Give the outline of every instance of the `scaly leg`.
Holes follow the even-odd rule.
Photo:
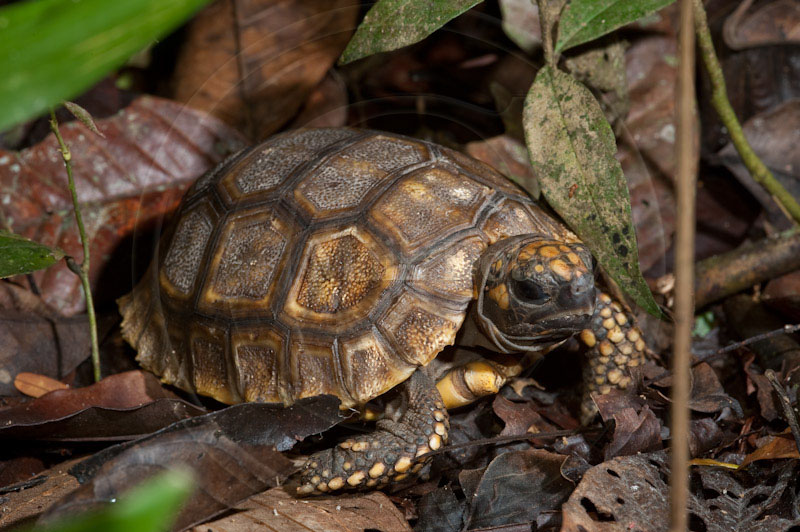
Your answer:
[[[449,427],[449,418],[441,398],[431,378],[422,369],[417,371],[401,385],[406,408],[398,420],[384,419],[377,422],[377,430],[372,433],[349,439],[332,448],[315,453],[308,459],[301,472],[300,485],[296,490],[299,495],[317,494],[346,489],[378,488],[393,482],[398,482],[418,473],[428,460],[417,458],[446,444]]]

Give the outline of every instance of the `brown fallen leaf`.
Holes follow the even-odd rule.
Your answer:
[[[569,457],[538,449],[530,449],[522,451],[513,451],[504,453],[495,458],[485,470],[474,488],[463,487],[469,501],[465,530],[469,530],[516,524],[526,525],[529,531],[542,513],[558,510],[573,489],[573,484],[561,475],[561,469]]]
[[[292,129],[307,127],[340,127],[346,125],[348,116],[348,96],[347,87],[342,77],[335,69],[331,69],[320,83],[309,95],[302,109],[287,128]]]
[[[0,427],[0,440],[86,441],[131,439],[145,434],[149,434],[181,419],[202,414],[204,410],[179,399],[160,384],[152,374],[141,371],[131,371],[110,376],[88,387],[52,391],[34,400],[2,411],[2,423]]]
[[[361,495],[330,497],[298,500],[279,488],[274,488],[257,495],[236,506],[233,513],[191,528],[190,532],[247,532],[255,530],[262,530],[270,532],[362,532],[366,531],[387,532],[400,532],[412,530],[400,512],[385,494],[375,491]]]
[[[759,4],[757,8],[752,9],[753,0],[745,0],[740,3],[736,9],[725,21],[723,28],[723,36],[726,46],[736,50],[760,46],[779,44],[800,44],[800,6],[795,0],[775,0]]]
[[[675,82],[677,74],[676,63],[668,59],[677,55],[676,37],[656,35],[637,39],[625,53],[630,108],[619,135],[620,142],[617,155],[628,183],[633,219],[636,229],[640,264],[643,272],[655,267],[661,273],[665,272],[664,255],[671,244],[675,226],[675,201],[671,183],[676,171],[674,154],[675,132]]]
[[[21,372],[16,375],[14,379],[14,387],[21,393],[30,397],[37,398],[42,396],[52,391],[58,390],[69,389],[68,385],[45,375],[27,372]]]
[[[62,134],[71,151],[76,185],[92,253],[90,276],[94,293],[100,296],[100,302],[112,300],[129,289],[133,274],[131,270],[131,244],[119,247],[135,230],[145,232],[176,206],[183,192],[192,181],[227,155],[244,145],[240,135],[211,116],[159,98],[142,96],[120,113],[96,123],[107,138],[98,138],[77,121],[61,126]],[[48,245],[58,247],[81,261],[82,249],[75,225],[64,166],[58,155],[55,138],[51,135],[37,145],[19,152],[0,150],[0,202],[14,232]],[[65,315],[73,315],[82,311],[85,305],[79,279],[62,263],[33,274],[46,303]],[[151,252],[149,248],[141,252],[145,257],[133,257],[144,261]],[[97,290],[103,280],[113,288]]]
[[[34,373],[59,379],[65,377],[90,355],[88,322],[85,316],[63,317],[43,302],[42,298],[10,282],[2,281],[0,285],[0,396],[11,396],[20,394],[14,385],[14,377],[21,373]],[[101,332],[110,326],[108,320],[100,319]]]
[[[621,530],[635,530],[639,532],[666,532],[668,528],[669,499],[667,481],[669,475],[666,454],[659,452],[615,458],[597,465],[588,470],[577,487],[562,508],[563,521],[562,532],[615,532]],[[777,504],[783,496],[792,499],[797,482],[797,468],[785,463],[758,472],[755,478],[744,476],[739,472],[713,467],[693,467],[692,489],[687,506],[692,519],[692,530],[705,530],[709,532],[784,531],[797,522],[790,505]]]
[[[800,321],[800,271],[795,271],[772,280],[768,282],[762,294],[762,301],[771,308],[780,312],[796,323]]]
[[[766,112],[760,113],[748,119],[743,125],[744,134],[755,152],[789,192],[796,197],[800,197],[800,152],[797,148],[800,143],[800,97],[782,103]],[[786,219],[770,195],[759,185],[755,182],[741,161],[733,145],[730,143],[719,152],[720,159],[734,174],[737,178],[759,201],[771,214],[771,219],[782,221]]]
[[[24,524],[30,525],[35,517],[57,500],[76,489],[79,485],[77,479],[68,473],[69,469],[82,459],[74,459],[62,463],[38,474],[35,478],[13,486],[6,486],[0,497],[0,529],[7,530],[20,527]]]
[[[661,423],[646,404],[638,411],[632,408],[625,408],[614,414],[615,426],[613,438],[605,450],[605,460],[618,456],[629,455],[657,450],[662,447],[661,433]]]
[[[528,156],[527,149],[523,143],[507,135],[501,135],[482,141],[474,141],[467,144],[465,148],[467,153],[473,157],[488,164],[510,179],[518,184],[528,192],[533,198],[538,198],[540,193],[538,180],[534,174]]]
[[[800,457],[796,443],[791,433],[790,429],[786,429],[783,433],[773,436],[764,444],[751,453],[746,455],[739,468],[744,468],[750,464],[759,460],[766,460],[792,458],[796,459]]]
[[[70,472],[82,482],[82,486],[48,510],[47,520],[104,505],[113,501],[119,494],[157,472],[174,467],[188,467],[194,471],[197,488],[180,513],[175,528],[179,530],[207,520],[225,511],[254,494],[278,485],[297,469],[293,462],[281,454],[307,436],[325,431],[341,420],[338,399],[331,396],[320,396],[299,401],[289,407],[274,404],[252,403],[239,404],[212,413],[183,420],[149,436],[107,448],[74,467]]]
[[[210,113],[243,131],[253,141],[262,140],[285,124],[300,108],[341,53],[356,25],[359,4],[350,0],[335,0],[324,2],[313,0],[290,0],[279,2],[268,0],[218,0],[196,15],[189,24],[185,42],[179,54],[173,78],[174,98],[190,106]]]

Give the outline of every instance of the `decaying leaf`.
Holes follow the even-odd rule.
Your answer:
[[[800,152],[797,148],[800,142],[800,97],[787,101],[766,112],[755,115],[743,124],[743,131],[754,151],[770,169],[776,178],[794,197],[800,197]],[[746,188],[752,193],[767,210],[773,212],[776,219],[783,217],[771,196],[759,185],[755,182],[741,161],[733,145],[729,143],[719,154],[723,162]]]
[[[30,397],[38,398],[52,391],[67,389],[68,385],[51,377],[39,374],[26,372],[21,372],[16,375],[14,379],[14,387],[21,393]]]
[[[61,132],[72,153],[72,165],[92,256],[90,275],[93,291],[101,302],[112,300],[128,290],[132,279],[130,247],[119,249],[120,244],[136,230],[145,231],[176,205],[186,187],[206,170],[243,145],[240,135],[214,118],[170,101],[144,95],[113,117],[97,121],[98,129],[106,135],[104,139],[88,133],[82,124],[74,122],[61,126]],[[52,247],[58,247],[80,262],[82,249],[75,225],[66,174],[54,137],[50,135],[41,143],[20,152],[0,151],[0,201],[3,213],[15,233]],[[33,274],[45,301],[65,316],[76,314],[85,307],[79,278],[62,263]],[[100,280],[117,285],[115,289],[97,290]]]
[[[70,471],[84,484],[48,511],[48,518],[65,515],[106,504],[116,498],[119,493],[157,472],[177,466],[190,468],[194,471],[198,489],[182,510],[176,525],[178,529],[205,521],[237,504],[246,498],[267,488],[276,486],[298,468],[280,452],[291,449],[296,442],[309,435],[320,433],[340,421],[339,400],[330,396],[321,396],[299,401],[290,407],[280,405],[250,403],[235,405],[219,411],[178,422],[150,436],[108,448],[94,455]]]
[[[469,155],[488,164],[517,183],[534,198],[539,198],[539,185],[531,167],[526,148],[522,143],[507,135],[502,135],[482,141],[474,141],[467,144],[465,148]]]
[[[578,486],[563,506],[563,532],[635,530],[643,532],[668,531],[668,470],[666,454],[660,452],[615,458],[595,466],[586,472]],[[795,520],[790,505],[779,505],[778,501],[783,497],[793,498],[797,474],[795,465],[783,463],[752,476],[746,472],[725,470],[713,467],[693,467],[692,491],[688,503],[688,508],[692,529],[710,532],[749,531],[785,531]]]
[[[340,63],[345,64],[373,54],[397,49],[418,42],[446,24],[450,20],[465,12],[483,0],[453,0],[446,2],[430,2],[426,0],[379,0],[368,12],[341,57]]]
[[[288,532],[363,532],[367,531],[384,532],[403,532],[412,530],[403,516],[386,495],[381,492],[375,491],[361,495],[328,497],[299,500],[286,493],[283,489],[274,488],[254,496],[235,507],[235,513],[201,524],[189,530],[193,532],[246,532],[257,530]]]
[[[0,395],[9,396],[19,394],[13,383],[15,375],[26,372],[43,375],[59,379],[71,372],[90,355],[90,344],[88,322],[85,316],[62,317],[44,303],[40,297],[10,282],[0,282]],[[107,325],[101,320],[101,324],[105,329]]]
[[[793,437],[790,430],[786,429],[783,433],[768,438],[766,443],[763,444],[754,451],[746,456],[740,465],[743,468],[754,462],[761,460],[767,460],[791,458],[796,459],[800,458],[800,452],[798,452],[797,444]]]
[[[502,26],[505,33],[511,40],[527,53],[531,53],[541,46],[541,33],[538,7],[535,1],[527,0],[500,0],[499,2],[502,18]]]
[[[662,444],[660,433],[661,429],[661,423],[649,407],[645,404],[640,411],[630,408],[625,408],[614,414],[615,425],[614,434],[612,440],[605,450],[605,456],[606,460],[616,456],[636,454],[642,452],[648,452],[660,449]]]
[[[542,67],[526,99],[523,119],[529,153],[542,190],[549,203],[590,248],[599,262],[619,285],[627,293],[644,309],[655,316],[661,314],[641,274],[631,213],[629,194],[620,165],[614,157],[616,145],[613,133],[597,102],[589,91],[569,75],[549,67]]]
[[[88,387],[55,390],[42,396],[36,400],[3,410],[3,423],[0,427],[0,440],[79,441],[90,441],[127,440],[152,433],[182,419],[203,414],[204,410],[179,399],[161,385],[152,374],[141,371],[131,371],[112,375]]]
[[[800,44],[800,5],[794,0],[774,0],[760,4],[756,9],[752,9],[753,0],[747,0],[741,2],[733,14],[726,19],[723,28],[723,37],[727,46],[737,50],[751,47],[780,44]]]
[[[501,454],[491,462],[482,475],[474,490],[464,487],[469,503],[469,509],[466,520],[466,530],[486,528],[502,525],[524,524],[530,527],[542,513],[558,509],[573,489],[573,484],[561,475],[561,469],[568,457],[538,449],[529,449],[522,451],[514,451]]]
[[[291,0],[280,2],[268,0],[222,0],[212,4],[198,14],[188,26],[186,40],[180,52],[173,77],[174,97],[188,106],[208,112],[245,132],[251,140],[262,140],[285,124],[300,108],[333,64],[355,28],[359,4],[351,0],[337,0],[322,2],[315,0]]]

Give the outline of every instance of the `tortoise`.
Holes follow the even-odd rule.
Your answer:
[[[574,234],[493,168],[444,146],[393,134],[350,128],[292,130],[234,155],[200,178],[187,190],[174,219],[162,236],[148,271],[131,293],[120,299],[123,337],[138,351],[137,361],[164,382],[229,404],[248,401],[290,404],[302,398],[328,393],[339,397],[343,408],[358,408],[400,384],[406,407],[393,417],[379,421],[375,432],[351,439],[309,457],[302,471],[298,494],[319,493],[346,488],[377,488],[420,472],[427,453],[447,443],[448,409],[491,393],[533,359],[576,334],[595,351],[584,373],[590,390],[604,392],[631,382],[624,369],[641,363],[645,346],[628,313],[595,288],[591,254]],[[459,345],[483,346],[500,358],[478,358],[451,370],[436,385],[428,367],[437,354],[457,340]]]

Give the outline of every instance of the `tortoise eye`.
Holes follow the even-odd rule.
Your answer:
[[[514,281],[513,291],[520,299],[526,303],[540,305],[546,302],[549,298],[539,283],[531,280],[524,279]]]

